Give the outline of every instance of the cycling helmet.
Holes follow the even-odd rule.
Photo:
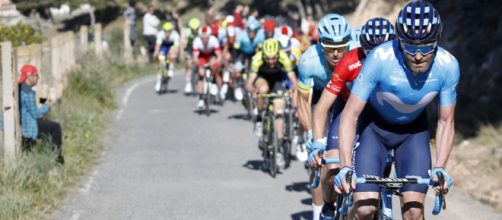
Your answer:
[[[268,57],[275,56],[279,54],[279,42],[275,39],[271,38],[264,41],[262,49],[263,49],[263,55]]]
[[[373,18],[369,20],[363,25],[359,39],[362,47],[367,50],[370,50],[379,45],[387,41],[394,39],[394,29],[391,23],[386,19],[379,17]]]
[[[293,36],[293,32],[291,28],[289,26],[285,25],[283,25],[280,29],[280,35],[283,36],[291,37]]]
[[[249,20],[246,24],[248,31],[257,31],[261,26],[258,20],[254,19],[249,19]]]
[[[198,35],[203,38],[209,38],[211,36],[212,32],[211,27],[206,25],[205,25],[199,28],[199,30]]]
[[[268,19],[264,22],[263,27],[264,31],[268,33],[273,32],[274,32],[276,24],[273,19]]]
[[[396,34],[399,39],[407,42],[416,43],[428,43],[438,41],[441,35],[442,29],[442,23],[438,11],[429,2],[421,0],[415,0],[406,4],[399,13],[395,26],[396,26]]]
[[[162,27],[164,31],[172,31],[174,28],[174,26],[172,22],[165,22]]]
[[[351,30],[350,26],[343,16],[333,13],[324,16],[319,22],[317,28],[320,41],[325,42],[331,44],[339,44],[348,43],[350,39],[351,34]]]
[[[197,18],[192,18],[189,22],[188,27],[189,25],[189,28],[193,30],[197,30],[200,26],[201,23],[199,19]]]

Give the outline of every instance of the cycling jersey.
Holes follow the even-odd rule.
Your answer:
[[[236,41],[234,45],[234,47],[240,50],[240,52],[244,53],[248,55],[250,54],[254,54],[257,47],[263,43],[265,39],[264,34],[258,34],[258,30],[254,38],[251,40],[247,31],[241,31],[238,36]]]
[[[215,52],[220,51],[220,45],[216,37],[214,36],[210,36],[207,45],[204,45],[200,37],[195,38],[193,42],[193,54],[197,53],[201,54],[198,56],[206,56],[211,55]]]
[[[205,46],[200,37],[195,38],[193,44],[193,51],[194,56],[198,56],[198,62],[196,65],[199,67],[203,66],[208,63],[210,62],[212,56],[217,52],[221,51],[219,43],[216,37],[211,35],[206,45]]]
[[[331,78],[332,70],[329,69],[329,66],[320,45],[316,44],[309,47],[301,57],[299,63],[298,62],[299,78],[297,84],[300,93],[309,93],[313,83],[313,87],[318,90],[322,91],[327,84],[329,79]]]
[[[326,90],[331,93],[338,96],[339,95],[346,101],[350,93],[350,88],[354,79],[358,76],[363,64],[365,56],[363,48],[357,48],[352,50],[350,50],[347,54],[346,53],[338,63],[332,75],[331,79],[326,87]]]
[[[292,67],[291,62],[288,57],[286,53],[282,51],[279,51],[279,58],[277,63],[277,67],[271,68],[267,65],[263,65],[264,63],[263,57],[263,53],[264,52],[260,51],[253,56],[251,65],[250,74],[256,74],[261,75],[261,73],[276,72],[274,73],[280,72],[276,70],[283,70],[284,72],[288,72],[292,71]]]
[[[351,92],[362,100],[370,103],[376,110],[387,122],[397,124],[405,124],[414,120],[434,98],[439,93],[440,106],[447,106],[456,103],[456,87],[459,77],[459,66],[457,60],[448,52],[439,46],[429,71],[420,74],[416,76],[405,66],[404,59],[397,40],[385,43],[372,50],[366,59],[361,72],[354,84]]]
[[[157,34],[156,39],[156,44],[161,44],[161,46],[174,47],[179,46],[179,38],[180,38],[179,34],[176,30],[172,30],[170,36],[169,34],[169,39],[166,39],[166,32],[163,30],[162,30]]]
[[[283,78],[283,73],[287,73],[292,71],[292,67],[291,62],[288,57],[286,53],[282,51],[279,51],[279,57],[277,62],[275,66],[271,67],[264,63],[262,51],[259,51],[253,56],[251,65],[250,74],[254,74],[257,75],[257,78],[262,78],[266,80],[269,85],[271,91],[283,90],[282,82]]]

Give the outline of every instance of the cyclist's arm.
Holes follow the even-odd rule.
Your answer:
[[[341,119],[339,127],[339,141],[340,167],[352,167],[352,148],[354,144],[357,122],[358,118],[365,106],[368,99],[373,91],[377,86],[383,74],[379,74],[381,71],[381,65],[386,64],[381,60],[376,58],[376,59],[367,58],[363,65],[362,69],[358,76],[358,80],[355,80],[348,100],[341,114]]]
[[[340,163],[340,167],[349,166],[347,167],[352,167],[352,147],[354,144],[355,135],[356,131],[357,120],[360,114],[366,105],[366,101],[362,100],[357,95],[351,94],[341,114],[341,119],[339,127],[339,145]]]
[[[454,126],[454,120],[455,104],[444,107],[440,107],[439,116],[436,133],[436,153],[437,157],[435,167],[440,167],[445,168],[448,159],[454,142],[455,129]]]
[[[194,59],[194,61],[198,61],[199,55],[200,53],[198,48],[197,43],[199,40],[199,38],[197,38],[193,40],[192,45],[192,52]],[[196,62],[195,62],[196,64],[198,63]]]
[[[445,168],[449,155],[451,151],[454,140],[455,129],[454,128],[454,115],[456,104],[456,98],[457,96],[456,89],[459,79],[459,67],[458,63],[454,57],[450,55],[454,59],[444,68],[448,68],[448,70],[444,76],[444,83],[439,94],[440,107],[439,110],[439,116],[436,134],[436,138],[437,158],[436,162],[435,167],[440,167]]]
[[[162,35],[165,33],[162,31],[158,33],[156,37],[156,41],[154,53],[154,57],[157,57],[158,56],[160,52],[160,48],[162,44],[163,40],[163,39]]]
[[[315,141],[324,137],[326,127],[326,123],[328,120],[328,113],[331,107],[336,100],[338,96],[330,92],[326,89],[324,89],[322,94],[314,110],[312,119],[313,133],[313,137]]]
[[[301,126],[306,130],[312,130],[311,121],[311,116],[312,116],[310,100],[309,101],[310,94],[312,77],[308,73],[308,66],[304,62],[300,61],[298,68],[299,72],[299,78],[297,82],[297,95],[298,115]]]
[[[279,56],[279,61],[280,63],[283,67],[285,72],[286,72],[288,77],[293,84],[294,85],[296,85],[296,81],[297,82],[295,73],[293,70],[293,66],[291,61],[286,53],[282,51],[280,51]]]
[[[250,70],[249,77],[246,84],[246,88],[249,92],[253,92],[255,90],[253,84],[257,77],[258,71],[263,62],[262,55],[262,53],[256,53],[252,58]]]

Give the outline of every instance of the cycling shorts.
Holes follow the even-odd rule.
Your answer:
[[[384,121],[371,106],[367,106],[363,113],[363,117],[359,124],[362,130],[353,152],[353,164],[355,168],[356,176],[361,177],[378,176],[383,177],[387,158],[390,149],[394,151],[394,158],[396,178],[416,177],[429,178],[428,172],[431,167],[431,159],[429,141],[430,135],[427,125],[427,119],[425,111],[413,122],[405,125],[390,124]],[[426,194],[428,186],[419,184],[405,184],[400,190],[401,192],[412,191]],[[379,192],[382,188],[376,184],[358,184],[354,192]]]
[[[212,63],[211,60],[211,59],[215,58],[215,54],[214,53],[208,54],[201,54],[203,53],[199,54],[198,60],[197,67],[202,67],[207,64],[210,63],[211,65],[212,66],[216,68],[219,67],[219,64],[218,64],[215,59]]]
[[[268,85],[269,89],[268,93],[284,93],[285,89],[285,88],[282,83],[282,81],[278,80],[267,80],[264,78],[260,76],[257,76],[253,84],[255,84],[258,79],[261,79],[266,81]]]
[[[339,125],[341,117],[341,113],[345,105],[345,101],[341,98],[337,98],[331,110],[332,116],[333,114],[331,121],[330,121],[328,126],[327,141],[327,145],[326,150],[338,149],[339,143],[338,144],[339,130]]]
[[[166,57],[169,53],[171,46],[167,45],[162,45],[160,49],[160,54],[158,55]]]

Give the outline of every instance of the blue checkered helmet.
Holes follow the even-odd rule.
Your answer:
[[[363,25],[359,39],[360,42],[363,49],[370,50],[379,45],[387,41],[391,40],[395,38],[393,25],[386,19],[379,17],[373,18],[369,20]]]
[[[319,22],[317,28],[319,39],[322,43],[323,42],[334,44],[338,44],[345,43],[349,42],[351,35],[351,30],[350,26],[343,16],[333,13],[332,13],[323,17]]]
[[[438,11],[429,2],[421,0],[415,0],[406,4],[399,13],[396,23],[396,34],[399,39],[407,42],[416,43],[428,43],[438,41],[441,35],[442,29],[442,23]]]

